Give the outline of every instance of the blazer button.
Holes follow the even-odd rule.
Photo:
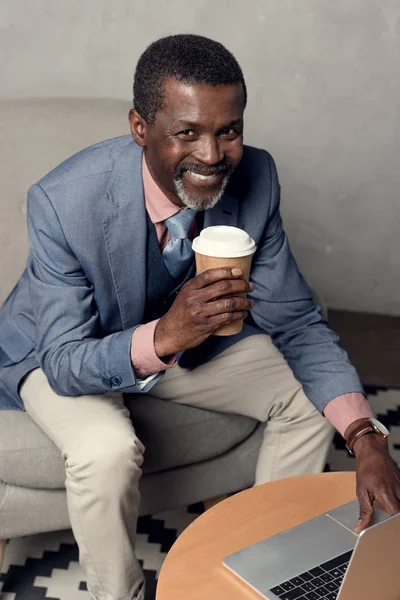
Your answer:
[[[113,387],[112,386],[112,385],[109,379],[103,378],[102,377],[102,381],[105,386],[109,388]]]
[[[117,375],[110,378],[110,382],[111,386],[115,386],[116,387],[121,385],[122,381],[121,377],[118,375]]]

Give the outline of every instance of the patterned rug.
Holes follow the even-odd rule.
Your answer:
[[[10,540],[7,546],[3,569],[0,578],[0,600],[89,600],[84,574],[78,563],[78,550],[70,531],[62,531]],[[137,555],[143,567],[147,583],[146,600],[154,600],[157,578],[166,554],[179,535],[204,509],[202,504],[197,505],[138,519]],[[367,391],[371,406],[378,419],[384,423],[391,431],[390,448],[392,455],[400,466],[400,390],[369,389]],[[355,470],[354,459],[347,454],[342,437],[336,434],[326,468],[327,471]]]

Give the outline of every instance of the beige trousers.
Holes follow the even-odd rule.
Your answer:
[[[65,461],[68,508],[74,535],[79,547],[80,561],[86,573],[90,593],[97,600],[141,600],[144,596],[143,574],[135,555],[135,533],[140,498],[138,490],[144,447],[136,436],[120,393],[74,397],[61,397],[52,391],[42,370],[38,369],[29,374],[21,387],[21,395],[28,413],[59,448]],[[291,476],[322,471],[334,430],[308,400],[285,360],[266,335],[255,335],[240,341],[208,363],[190,371],[177,366],[167,371],[163,379],[152,388],[151,395],[168,401],[253,417],[266,425],[256,470],[256,484]]]

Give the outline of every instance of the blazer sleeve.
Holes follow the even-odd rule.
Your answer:
[[[111,334],[103,338],[93,292],[93,287],[67,243],[56,212],[50,200],[42,188],[37,183],[28,191],[28,229],[31,247],[27,268],[29,278],[31,302],[36,323],[37,337],[36,353],[39,364],[45,373],[53,390],[60,395],[74,396],[119,391],[142,394],[155,384],[161,375],[151,382],[150,386],[139,387],[130,359],[130,350],[133,328]]]
[[[352,392],[363,392],[363,387],[355,370],[349,361],[346,353],[339,345],[339,338],[323,317],[320,308],[313,303],[311,290],[299,270],[290,249],[287,237],[283,229],[280,211],[280,188],[276,168],[272,158],[269,154],[266,167],[270,172],[270,208],[269,217],[255,255],[250,278],[256,286],[251,296],[256,302],[250,314],[257,325],[270,335],[277,348],[282,352],[308,397],[321,412],[329,401],[342,394]]]

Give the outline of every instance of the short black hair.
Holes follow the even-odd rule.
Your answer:
[[[133,87],[133,105],[140,115],[149,125],[153,125],[157,111],[162,108],[164,100],[164,82],[166,78],[170,77],[191,85],[204,84],[215,86],[219,85],[241,83],[243,87],[245,106],[247,99],[247,91],[242,71],[235,57],[220,43],[202,36],[191,34],[179,34],[165,37],[152,43],[139,58],[136,68]]]

